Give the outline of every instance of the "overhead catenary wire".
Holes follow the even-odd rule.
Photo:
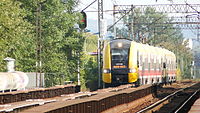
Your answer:
[[[97,1],[98,0],[95,0],[87,6],[81,11],[84,11],[85,10]]]
[[[89,7],[92,9],[94,9],[95,12],[99,11],[98,10],[96,7],[92,6]],[[83,3],[80,1],[80,5],[81,4],[85,6],[87,6],[87,5]],[[87,12],[89,11],[84,11]],[[86,9],[85,8],[85,10],[86,10]]]
[[[199,14],[200,14],[200,12],[193,7],[189,4],[186,2],[185,1],[186,5],[187,5]]]
[[[95,7],[91,7],[91,5],[92,5],[98,0],[96,0],[91,3],[92,4],[87,5],[83,3],[80,1],[81,4],[85,6],[87,6],[82,10],[81,11],[92,13],[97,13],[98,11],[99,10]],[[108,13],[108,12],[112,12],[114,10],[106,10],[102,12],[106,13],[107,15],[111,15],[111,16],[113,15]],[[86,11],[86,10],[89,6],[91,9],[95,9],[93,10]]]
[[[128,14],[134,9],[132,7],[130,10],[121,17],[112,25],[107,29],[107,31],[111,29],[113,26],[114,28],[114,24],[115,25]]]

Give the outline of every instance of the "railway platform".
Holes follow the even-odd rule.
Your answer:
[[[191,107],[190,111],[187,113],[200,113],[200,98],[198,98]]]

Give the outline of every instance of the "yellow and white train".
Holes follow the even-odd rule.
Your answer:
[[[103,72],[102,77],[103,81],[107,87],[113,85],[125,84],[130,83],[134,83],[137,85],[145,84],[162,83],[167,83],[174,82],[176,79],[176,57],[174,53],[166,49],[150,46],[146,44],[137,43],[137,42],[127,39],[115,39],[105,44],[103,52]]]

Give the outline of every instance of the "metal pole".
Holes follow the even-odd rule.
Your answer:
[[[198,23],[197,35],[197,39],[199,42],[200,32],[200,24]],[[198,14],[198,18],[197,16],[199,23],[200,21],[200,14]]]
[[[116,21],[115,14],[116,5],[114,5],[113,8],[113,25]],[[114,25],[114,39],[115,39],[117,35],[116,34],[116,25]]]
[[[101,39],[103,39],[101,31],[103,31],[101,29],[102,27],[100,22],[101,22],[102,19],[103,21],[103,0],[98,0],[98,24],[99,32],[98,47],[98,86],[100,89],[101,85],[101,61],[102,63],[101,58]]]
[[[192,60],[191,67],[191,78],[194,79],[193,70],[193,66],[194,68],[193,63],[193,62]]]
[[[41,41],[42,36],[41,38],[42,34],[40,33],[42,33],[41,28],[42,30],[41,26],[42,28],[41,23],[41,4],[39,4],[39,68],[40,82],[40,87],[44,86],[43,85],[43,83],[42,79],[43,81],[41,73],[42,69],[41,70],[42,66],[42,61],[41,52],[41,48],[42,46],[41,45],[42,41],[41,43],[42,39]]]
[[[131,34],[130,39],[134,39],[133,35],[134,29],[133,31],[134,23],[133,25],[134,21],[134,18],[133,5],[131,5],[131,19],[132,17],[131,21],[132,19],[131,24],[131,28],[130,29],[131,31],[130,36]]]
[[[100,43],[100,39],[98,39],[98,88],[100,88],[101,84],[101,56],[100,53],[101,55],[100,45],[101,41]]]
[[[39,52],[38,54],[39,50],[38,52],[39,49],[38,48],[39,40],[38,42],[39,36],[38,38],[39,29],[38,24],[39,26],[39,13],[38,0],[37,0],[37,4],[36,15],[36,82],[35,80],[36,84],[36,87],[38,87],[38,58]]]
[[[154,34],[152,42],[152,46],[153,45],[155,44],[155,40],[156,36],[155,38],[156,32],[155,31],[156,31],[154,26],[153,30],[154,30]]]
[[[80,78],[80,54],[78,53],[77,52],[78,56],[78,63],[77,61],[78,65],[78,70],[77,68],[78,74],[78,85],[81,85]]]

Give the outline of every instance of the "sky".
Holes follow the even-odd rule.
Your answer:
[[[112,10],[113,8],[113,4],[118,5],[144,5],[161,4],[185,4],[186,1],[189,4],[200,4],[200,0],[172,0],[174,2],[171,2],[171,0],[107,0],[103,0],[103,9],[106,10]],[[98,10],[98,6],[96,1],[95,3],[85,10],[87,14],[87,17],[90,19],[97,19],[98,15],[97,16],[97,12],[87,12],[90,11],[96,11]],[[95,0],[80,0],[78,9],[81,10],[83,9]],[[104,17],[108,19],[112,17],[112,12],[106,12],[105,14],[104,12]]]
[[[185,4],[187,2],[189,4],[200,4],[200,0],[167,0],[103,0],[103,10],[113,10],[113,4],[116,5],[146,5],[163,4]],[[97,0],[96,2],[85,10],[83,11],[85,11],[87,15],[88,21],[89,24],[87,28],[90,29],[94,29],[96,26],[95,33],[97,30],[97,25],[98,15],[97,10],[98,12],[98,7]],[[81,10],[85,8],[95,0],[80,0],[79,5],[77,10],[81,11]],[[114,23],[112,22],[113,18],[112,11],[108,11],[110,12],[104,12],[103,17],[104,15],[104,19],[106,19],[108,25]],[[191,32],[189,33],[188,33],[183,34],[187,37],[193,37],[197,36],[193,33]],[[95,23],[96,24],[91,24],[91,23]],[[189,32],[188,29],[187,31]],[[191,36],[192,35],[194,36]]]

